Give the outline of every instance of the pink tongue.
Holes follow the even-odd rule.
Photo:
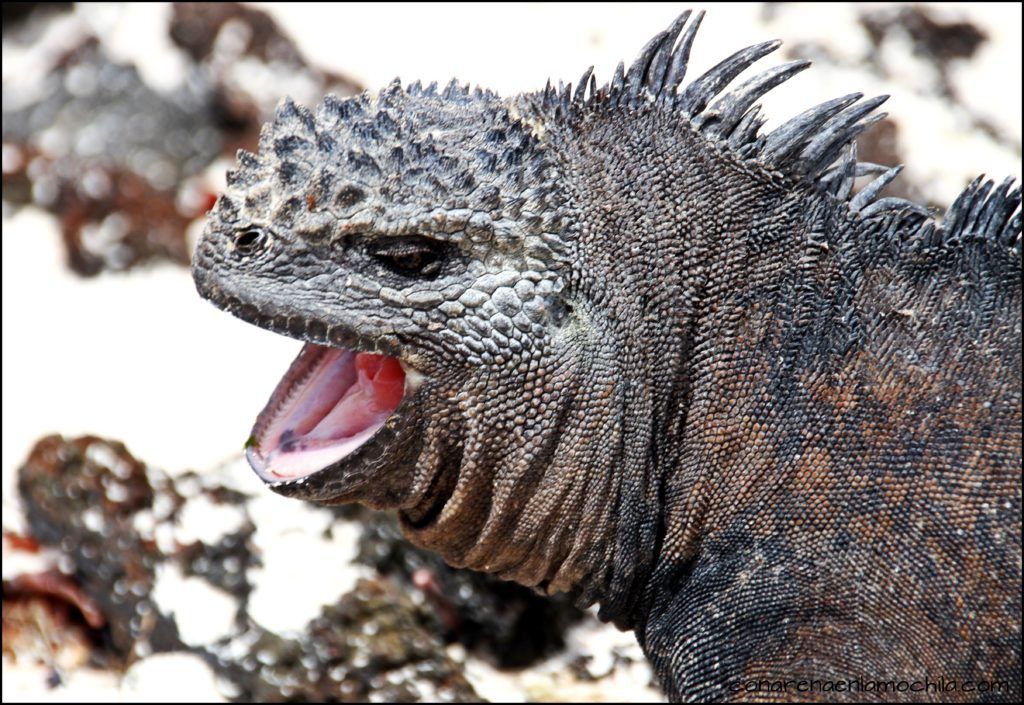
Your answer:
[[[402,396],[404,384],[404,373],[396,360],[372,354],[358,353],[355,360],[356,379],[333,408],[305,437],[311,441],[330,440],[350,437],[386,419],[397,406]]]

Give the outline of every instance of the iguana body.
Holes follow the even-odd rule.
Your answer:
[[[881,101],[849,96],[812,108],[768,135],[758,135],[757,98],[808,65],[799,61],[759,74],[727,95],[721,91],[740,71],[778,46],[775,41],[741,51],[690,84],[681,84],[696,26],[686,14],[650,42],[633,65],[599,90],[587,71],[575,92],[568,88],[503,99],[488,91],[398,85],[343,101],[328,97],[314,114],[287,101],[263,134],[259,156],[242,154],[195,253],[193,269],[199,293],[245,320],[309,342],[260,417],[249,445],[250,463],[275,491],[298,498],[399,508],[406,535],[452,562],[601,605],[601,616],[635,632],[672,699],[1011,698],[1020,694],[1021,504],[1021,266],[1019,186],[972,183],[938,224],[908,201],[874,198],[895,172],[857,163],[851,143]],[[1009,690],[879,693],[820,681],[938,681],[1006,681]],[[881,172],[880,180],[851,196],[855,175]]]

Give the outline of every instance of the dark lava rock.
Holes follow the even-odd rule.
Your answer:
[[[61,672],[65,669],[83,666],[88,662],[94,648],[93,640],[95,633],[82,619],[72,603],[45,590],[40,591],[24,583],[36,581],[39,576],[33,576],[33,580],[4,581],[2,615],[3,653],[5,660],[13,663],[49,666],[50,672],[46,682],[52,688],[64,681]]]
[[[970,58],[988,38],[984,32],[970,22],[962,21],[942,21],[926,8],[921,6],[903,6],[869,11],[862,14],[860,20],[875,46],[879,46],[887,35],[897,29],[905,31],[912,41],[916,53],[943,64],[953,59]]]
[[[159,614],[151,598],[156,564],[163,558],[152,541],[144,540],[133,526],[137,512],[150,511],[159,492],[172,504],[180,500],[170,487],[152,488],[144,465],[130,455],[122,444],[90,436],[68,441],[57,435],[40,439],[19,471],[19,486],[31,535],[40,542],[60,549],[69,564],[61,567],[105,616],[107,649],[96,652],[99,662],[127,662],[132,657],[181,647],[174,623]]]
[[[34,554],[38,559],[29,564],[38,565],[36,571],[17,574],[3,580],[3,614],[2,618],[3,654],[8,662],[44,665],[50,668],[49,683],[56,684],[62,682],[61,670],[86,665],[90,659],[94,646],[100,639],[100,631],[105,625],[105,617],[97,605],[68,577],[62,574],[52,563],[53,555],[41,555],[39,543],[32,538],[5,531],[3,537],[5,557],[17,554]]]
[[[914,54],[927,60],[935,71],[935,90],[956,101],[957,97],[949,76],[949,63],[954,60],[971,58],[988,38],[986,34],[972,23],[965,21],[946,21],[938,18],[934,12],[923,6],[895,6],[868,10],[861,13],[859,19],[876,50],[893,35],[905,35],[912,43]],[[885,74],[886,70],[871,56],[875,64]]]
[[[59,599],[65,614],[72,607],[87,625],[86,638],[94,647],[89,659],[97,666],[123,667],[156,651],[188,651],[204,658],[219,676],[228,696],[242,700],[276,701],[289,700],[418,702],[423,700],[460,702],[479,701],[458,664],[448,656],[434,611],[388,579],[364,580],[296,634],[275,634],[256,624],[247,611],[250,592],[249,569],[260,565],[259,551],[253,546],[254,527],[246,507],[249,496],[190,472],[173,479],[133,458],[122,444],[90,436],[74,439],[50,436],[38,442],[19,472],[19,486],[30,532],[20,543],[34,550],[34,542],[59,549],[61,572],[5,580],[5,630],[10,621],[13,634],[24,635],[26,600]],[[236,599],[231,634],[213,643],[186,644],[179,635],[187,632],[178,620],[196,618],[224,605],[190,604],[187,613],[165,614],[154,589],[163,564],[173,567],[186,577],[203,580]],[[240,526],[210,544],[192,539],[184,520],[190,502],[199,502],[203,512],[213,504],[230,506],[241,512]],[[33,639],[21,639],[22,658],[31,658]]]
[[[239,148],[255,151],[261,124],[268,118],[279,100],[287,94],[295,101],[313,107],[327,92],[344,97],[361,92],[364,88],[348,77],[318,68],[306,60],[297,46],[266,12],[236,3],[198,3],[174,2],[170,31],[171,39],[196,62],[202,75],[214,86],[215,106],[220,124],[231,136],[225,152],[232,153]]]
[[[209,207],[212,198],[179,193],[185,180],[198,174],[222,149],[222,135],[217,131],[209,90],[192,82],[167,95],[147,87],[134,66],[111,61],[93,37],[60,58],[28,103],[5,85],[3,119],[4,164],[3,175],[4,201],[17,205],[32,203],[59,216],[70,267],[79,275],[93,275],[105,269],[122,270],[150,260],[164,258],[185,265],[190,259],[184,233],[187,225]]]
[[[58,58],[41,86],[34,87],[29,101],[15,85],[10,92],[5,85],[3,121],[3,141],[8,143],[32,145],[49,158],[73,158],[85,163],[131,170],[157,189],[171,189],[185,177],[198,173],[220,150],[221,141],[209,111],[209,89],[198,82],[186,82],[177,90],[164,94],[148,86],[134,66],[111,60],[95,37],[90,37]]]
[[[154,651],[186,650],[204,657],[237,699],[359,701],[369,699],[402,702],[425,700],[468,701],[478,699],[456,663],[446,654],[445,645],[457,641],[504,668],[523,667],[563,647],[563,631],[584,614],[563,597],[547,598],[522,587],[471,571],[451,569],[437,556],[411,546],[402,536],[393,515],[352,507],[336,508],[339,517],[365,523],[358,561],[377,569],[385,577],[361,582],[297,634],[275,634],[258,625],[247,613],[252,569],[261,563],[253,538],[256,529],[247,510],[248,496],[195,473],[186,473],[174,479],[132,457],[122,444],[89,436],[71,440],[54,435],[40,440],[19,472],[19,485],[32,538],[61,551],[66,596],[82,591],[77,604],[95,607],[101,643],[92,660],[99,664],[123,666]],[[179,621],[189,615],[165,614],[153,592],[162,564],[174,565],[186,578],[199,579],[235,598],[234,624],[228,636],[209,644],[184,643]],[[240,511],[238,526],[211,543],[195,540],[184,523],[190,501],[228,506]],[[196,604],[196,615],[208,609]]]
[[[231,695],[239,700],[273,701],[384,702],[474,702],[480,699],[462,674],[461,668],[448,657],[438,636],[430,631],[430,615],[388,580],[360,580],[356,587],[309,624],[304,633],[296,638],[285,638],[265,630],[250,622],[243,632],[208,649],[208,661],[239,690]]]
[[[198,62],[210,58],[214,53],[215,42],[226,23],[233,22],[246,30],[240,38],[241,42],[239,49],[242,55],[254,57],[266,62],[279,61],[292,65],[307,65],[297,47],[280,29],[272,18],[262,11],[236,3],[205,3],[175,2],[173,6],[170,34],[173,41],[188,53],[193,60]]]
[[[3,175],[4,196],[12,203],[34,203],[58,215],[69,266],[77,275],[92,276],[104,271],[121,271],[151,260],[164,259],[183,265],[188,265],[190,255],[185,236],[187,226],[205,211],[209,199],[190,206],[177,203],[175,192],[157,188],[134,171],[117,166],[73,158],[48,158],[33,147],[6,145],[9,161]]]
[[[9,30],[20,25],[31,17],[35,17],[66,12],[71,6],[71,2],[3,2],[0,6],[2,14],[3,31],[6,35]]]

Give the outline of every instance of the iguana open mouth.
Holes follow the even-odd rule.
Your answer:
[[[247,446],[247,457],[254,470],[268,483],[301,479],[340,461],[368,442],[383,426],[415,384],[417,376],[413,370],[410,375],[401,361],[393,357],[307,343],[280,382],[256,422]]]

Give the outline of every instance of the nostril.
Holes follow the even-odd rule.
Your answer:
[[[233,243],[233,247],[236,252],[243,255],[251,255],[256,253],[264,247],[267,239],[265,233],[257,229],[249,229],[237,234],[234,238]]]

